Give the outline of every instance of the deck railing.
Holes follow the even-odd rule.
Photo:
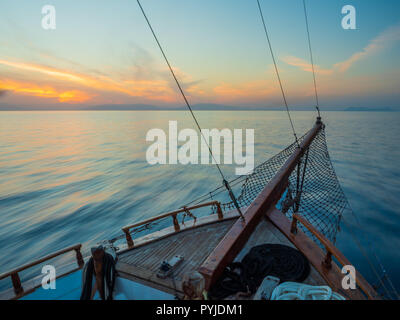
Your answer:
[[[180,231],[180,225],[177,216],[181,213],[188,213],[192,215],[190,211],[193,210],[209,206],[217,206],[217,211],[218,219],[221,220],[223,219],[223,213],[220,202],[214,201],[200,204],[190,207],[184,207],[180,209],[160,215],[134,224],[123,227],[122,230],[125,234],[127,244],[129,248],[134,248],[134,242],[131,235],[131,230],[138,227],[149,224],[156,221],[166,218],[171,217],[173,221],[174,228],[176,232]]]
[[[321,263],[324,268],[328,270],[332,269],[332,257],[335,257],[338,262],[343,266],[347,266],[351,264],[347,258],[336,248],[334,244],[330,241],[309,222],[304,218],[298,215],[299,214],[294,214],[292,218],[291,229],[291,234],[296,235],[298,231],[297,226],[300,222],[310,233],[316,237],[325,248],[326,252],[326,255],[324,259]],[[376,292],[369,284],[361,275],[357,275],[355,280],[359,288],[367,295],[369,299],[376,299]]]
[[[68,252],[75,251],[76,253],[76,257],[78,266],[78,270],[84,266],[84,261],[81,252],[81,244],[77,244],[66,248],[53,253],[48,255],[37,260],[0,275],[0,281],[8,277],[11,277],[13,288],[16,295],[21,295],[24,293],[24,289],[22,285],[20,280],[19,273],[25,270],[42,263],[56,257],[64,254]]]

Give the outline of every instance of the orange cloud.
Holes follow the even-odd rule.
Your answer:
[[[60,102],[75,103],[80,103],[88,100],[92,97],[84,92],[78,90],[62,91],[56,89],[49,86],[41,86],[34,84],[17,82],[12,80],[2,80],[0,83],[2,90],[10,91],[16,93],[24,95],[46,98],[52,98],[56,99]]]
[[[0,64],[21,70],[35,72],[45,74],[55,78],[61,80],[78,83],[78,84],[97,89],[105,90],[110,91],[116,91],[123,92],[129,94],[130,92],[124,88],[120,86],[120,84],[109,78],[104,76],[101,76],[97,79],[93,77],[85,75],[80,74],[76,74],[65,70],[60,70],[52,68],[45,66],[28,63],[15,62],[3,60],[0,60]]]
[[[288,56],[280,59],[282,60],[282,61],[288,64],[299,68],[307,72],[312,72],[312,65],[308,62],[300,58],[292,56]],[[334,70],[330,69],[323,69],[317,65],[315,65],[314,68],[315,72],[321,74],[332,74]]]
[[[10,67],[17,68],[22,70],[38,72],[59,78],[77,82],[83,82],[86,81],[82,78],[76,75],[67,72],[61,71],[51,68],[32,64],[15,62],[3,60],[0,60],[0,64]]]
[[[90,75],[78,74],[64,70],[60,70],[40,65],[2,60],[0,60],[0,65],[18,69],[24,71],[44,74],[62,81],[72,82],[89,88],[106,92],[112,92],[121,93],[130,96],[166,102],[172,102],[176,101],[178,97],[176,93],[171,87],[171,83],[165,79],[155,80],[140,80],[135,79],[119,80],[115,80],[108,76],[100,75],[95,77]],[[186,91],[192,94],[203,93],[194,85],[188,85]],[[175,71],[179,74],[181,79],[187,80],[191,78],[178,70]],[[70,98],[67,94],[65,99],[71,99],[78,91],[71,91]],[[48,92],[49,97],[54,97]],[[86,100],[91,98],[88,95]]]

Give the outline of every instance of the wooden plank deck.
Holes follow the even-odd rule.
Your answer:
[[[153,241],[148,244],[127,251],[119,255],[119,259],[117,265],[117,270],[121,277],[140,282],[160,290],[170,293],[177,293],[178,295],[182,293],[181,284],[183,276],[187,273],[197,270],[204,261],[232,226],[235,220],[228,220],[205,225],[192,229],[183,231],[162,239]],[[184,261],[177,267],[172,276],[165,279],[160,279],[156,275],[162,262],[170,259],[176,255],[180,255],[184,257]]]
[[[234,224],[236,219],[218,222],[177,233],[168,237],[145,244],[127,251],[119,255],[119,260],[117,264],[117,270],[120,276],[169,293],[178,295],[180,297],[183,295],[181,287],[183,276],[188,273],[198,270],[203,263]],[[273,244],[282,244],[293,247],[295,246],[267,219],[263,219],[258,225],[246,244],[237,256],[235,261],[241,261],[251,248],[258,245],[270,243]],[[156,275],[162,262],[169,259],[176,255],[182,255],[184,260],[173,273],[173,277],[169,277],[165,279],[160,279]],[[315,285],[326,285],[325,281],[311,264],[311,273],[304,283]]]

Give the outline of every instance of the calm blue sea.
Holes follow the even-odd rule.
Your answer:
[[[149,144],[145,140],[147,130],[159,127],[167,131],[169,120],[178,120],[178,129],[195,128],[188,112],[170,111],[76,111],[56,111],[52,112],[0,112],[0,273],[51,252],[79,242],[88,247],[102,240],[111,238],[118,234],[122,226],[178,207],[220,185],[221,181],[215,166],[189,165],[149,166],[144,155]],[[372,284],[378,280],[352,237],[352,233],[360,238],[363,246],[371,246],[399,291],[400,288],[400,176],[399,161],[400,113],[356,112],[325,112],[322,117],[327,126],[327,138],[332,160],[343,188],[360,222],[361,230],[349,214],[338,238],[338,246]],[[205,128],[255,129],[255,165],[260,164],[294,141],[285,112],[273,111],[225,111],[197,112],[200,124]],[[292,112],[297,133],[305,133],[314,124],[315,112]],[[234,178],[235,165],[225,165],[221,167],[229,178]],[[372,255],[370,260],[382,276],[376,257]]]

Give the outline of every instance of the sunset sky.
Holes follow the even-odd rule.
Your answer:
[[[0,0],[0,106],[51,106],[55,109],[61,105],[146,104],[165,106],[174,106],[183,104],[165,64],[135,0],[63,0]],[[192,103],[212,103],[245,107],[282,106],[282,100],[263,31],[256,0],[142,0],[142,4],[168,56]],[[307,0],[310,26],[321,106],[400,107],[400,0]],[[314,105],[313,88],[302,0],[261,0],[262,6],[289,103],[292,107]],[[341,25],[342,6],[352,4],[357,9],[357,30],[344,30]],[[54,5],[56,9],[56,30],[44,30],[41,25],[43,5]]]

